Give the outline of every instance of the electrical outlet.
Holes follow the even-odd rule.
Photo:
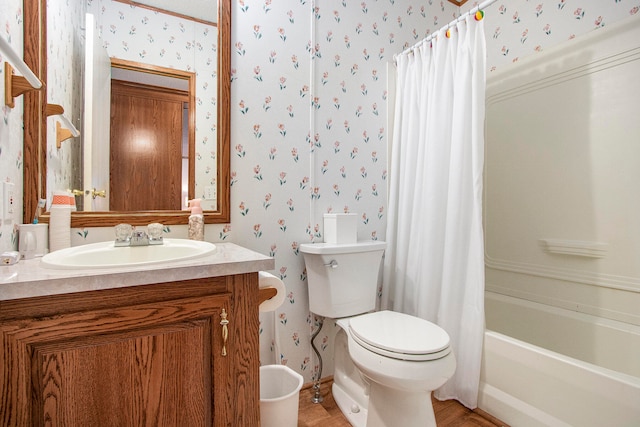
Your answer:
[[[15,184],[10,182],[3,182],[3,212],[3,222],[6,223],[12,222],[11,221],[16,208],[15,189]]]
[[[214,186],[206,186],[204,190],[204,199],[207,200],[215,200],[216,198],[216,187]]]

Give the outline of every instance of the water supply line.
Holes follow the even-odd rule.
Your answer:
[[[314,341],[317,336],[320,332],[323,326],[324,321],[324,317],[317,317],[318,321],[318,327],[316,331],[312,334],[311,339],[311,345],[313,350],[318,358],[319,368],[318,372],[315,378],[314,384],[313,386],[314,394],[311,399],[311,403],[319,403],[323,402],[323,398],[320,393],[321,379],[323,365],[322,364],[322,358],[318,350],[315,345]]]

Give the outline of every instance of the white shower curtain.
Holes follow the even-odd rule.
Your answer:
[[[391,153],[387,249],[384,264],[383,307],[421,317],[439,325],[449,334],[457,363],[455,375],[434,394],[439,399],[455,398],[470,408],[476,408],[484,330],[484,252],[482,222],[482,195],[484,147],[485,43],[483,21],[476,22],[471,15],[451,29],[451,38],[446,38],[443,30],[432,40],[397,58],[397,81],[394,128]]]

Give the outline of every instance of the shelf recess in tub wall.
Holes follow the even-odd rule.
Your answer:
[[[558,254],[578,256],[592,258],[604,258],[608,251],[608,244],[600,242],[570,240],[554,239],[540,239],[539,242],[545,251],[554,254]]]

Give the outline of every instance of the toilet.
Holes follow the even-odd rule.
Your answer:
[[[391,311],[375,311],[379,273],[386,244],[377,240],[348,244],[317,243],[300,245],[307,271],[310,311],[316,315],[336,319],[339,330],[335,339],[333,396],[341,411],[354,427],[376,427],[393,426],[414,427],[436,426],[430,393],[444,384],[455,372],[456,364],[448,334],[439,326],[420,318]]]

